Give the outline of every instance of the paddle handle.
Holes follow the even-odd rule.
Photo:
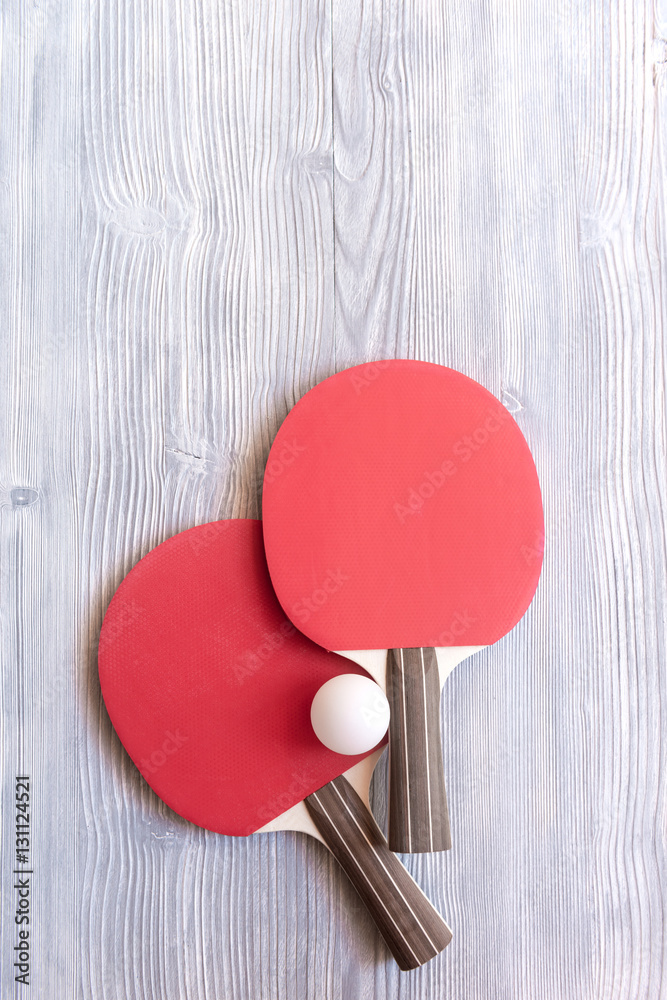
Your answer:
[[[448,945],[452,936],[451,930],[395,855],[390,852],[384,837],[364,803],[346,779],[340,776],[304,800],[310,814],[325,842],[345,871],[371,915],[401,970],[415,969],[434,957]]]
[[[388,843],[391,850],[400,853],[421,853],[447,850],[452,847],[443,769],[440,727],[440,702],[441,686],[435,650],[431,648],[389,649],[387,658],[386,691],[391,710],[389,734],[389,806]]]

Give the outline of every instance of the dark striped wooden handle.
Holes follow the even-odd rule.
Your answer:
[[[408,648],[388,650],[386,684],[391,713],[389,733],[389,808],[388,841],[391,850],[401,853],[421,853],[447,850],[452,846],[445,788],[440,731],[440,701],[441,687],[435,650],[431,648]]]
[[[433,958],[449,944],[453,933],[394,854],[389,850],[384,837],[365,805],[347,780],[342,775],[304,799],[309,812],[325,842],[345,871],[370,913],[400,968],[404,970],[414,969]]]

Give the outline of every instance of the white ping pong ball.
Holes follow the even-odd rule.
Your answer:
[[[388,729],[390,712],[389,704],[381,688],[370,678],[356,674],[343,674],[332,678],[323,684],[315,695],[311,707],[311,722],[316,735],[323,744],[333,751],[345,755],[355,755],[368,752],[379,743]]]

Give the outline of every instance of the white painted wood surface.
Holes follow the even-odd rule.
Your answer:
[[[175,3],[120,0],[3,0],[0,44],[0,442],[0,532],[2,679],[2,998],[13,997],[13,775],[31,773],[34,799],[33,986],[15,994],[57,1000],[322,1000],[332,998],[655,1000],[667,996],[665,877],[665,340],[665,172],[667,164],[667,3],[663,0],[491,0],[295,0]],[[175,531],[215,518],[258,514],[262,468],[272,436],[289,406],[323,375],[384,355],[418,357],[455,366],[483,382],[513,410],[534,451],[543,485],[547,523],[545,570],[534,606],[510,637],[458,667],[444,689],[443,723],[454,849],[447,855],[407,858],[408,867],[455,930],[451,947],[422,970],[400,974],[322,845],[299,835],[268,835],[240,841],[199,832],[163,807],[127,761],[100,703],[94,649],[103,611],[115,587],[138,557]],[[384,812],[382,781],[376,782],[375,810]]]

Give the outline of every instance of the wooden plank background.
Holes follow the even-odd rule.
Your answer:
[[[656,1000],[666,996],[665,619],[665,175],[667,151],[667,0],[106,0],[2,0],[0,18],[0,557],[2,677],[2,997],[29,996],[47,1000],[383,1000],[387,998],[494,1000]],[[100,702],[94,648],[104,609],[122,575],[150,548],[176,531],[222,516],[258,516],[262,469],[273,434],[291,405],[320,378],[352,364],[396,355],[447,363],[480,380],[513,411],[534,451],[543,486],[547,525],[544,575],[533,608],[509,637],[457,668],[443,695],[444,748],[454,844],[449,854],[407,858],[405,863],[454,928],[452,946],[421,970],[400,974],[331,857],[300,835],[270,835],[239,841],[195,830],[163,807],[125,757]],[[13,985],[13,787],[17,772],[32,775],[34,867],[31,988]],[[381,774],[374,800],[379,818],[386,811]]]

